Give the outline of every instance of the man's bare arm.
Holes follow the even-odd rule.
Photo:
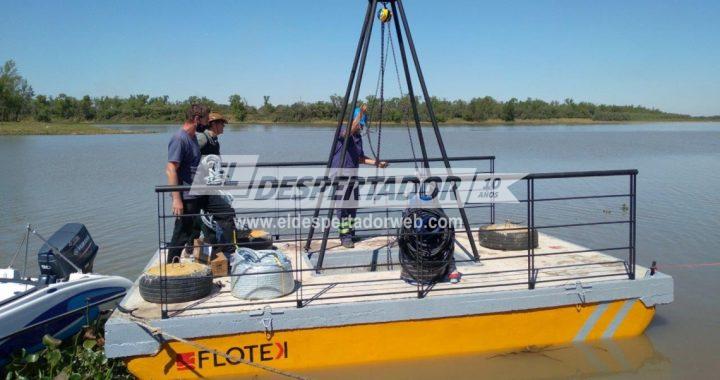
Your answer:
[[[388,166],[387,162],[386,161],[378,160],[380,161],[365,156],[361,158],[361,163],[368,165],[376,166],[380,168],[384,168]]]
[[[168,180],[168,185],[175,186],[179,184],[177,172],[178,166],[179,168],[179,163],[175,162],[168,162],[166,166],[166,173]],[[183,206],[181,197],[180,192],[172,192],[172,209],[174,215],[182,215],[183,211]]]

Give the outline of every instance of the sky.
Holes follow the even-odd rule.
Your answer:
[[[328,99],[331,94],[344,94],[367,2],[363,0],[300,1],[296,0],[231,1],[65,1],[0,0],[0,61],[13,60],[38,94],[84,96],[128,96],[132,94],[167,95],[175,101],[195,95],[226,103],[229,95],[239,93],[251,104],[259,105],[266,94],[274,104]],[[690,115],[720,115],[720,0],[543,1],[404,0],[405,8],[430,94],[446,99],[467,99],[489,95],[501,100],[533,98],[562,101],[566,98],[597,103],[642,105]],[[375,93],[379,64],[379,28],[376,22],[362,94]],[[392,64],[386,80],[390,97],[398,92]]]

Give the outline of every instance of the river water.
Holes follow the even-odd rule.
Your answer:
[[[367,367],[349,371],[312,373],[315,377],[448,378],[504,377],[515,378],[537,377],[554,378],[596,376],[618,378],[640,375],[644,377],[715,377],[720,370],[720,270],[717,244],[720,236],[720,123],[660,123],[623,125],[498,127],[445,126],[441,130],[450,155],[495,155],[497,172],[540,172],[639,168],[637,208],[637,263],[647,266],[654,260],[675,279],[675,302],[658,308],[655,319],[642,337],[581,347],[534,349],[488,356],[475,356]],[[163,184],[167,139],[178,126],[134,126],[157,133],[148,134],[81,136],[0,136],[0,265],[7,265],[23,235],[24,225],[31,223],[47,236],[68,221],[84,222],[101,250],[94,266],[97,272],[119,274],[135,280],[157,246],[156,198],[153,185]],[[312,126],[229,126],[222,138],[223,154],[258,154],[261,161],[325,160],[333,128]],[[613,203],[599,205],[588,201],[579,206],[536,211],[536,217],[555,211],[566,223],[576,211],[595,212],[600,221],[623,215],[623,205]],[[386,128],[383,132],[383,156],[398,158],[411,155],[404,128]],[[605,242],[605,235],[566,233],[566,238],[591,245]],[[570,185],[573,192],[608,190],[589,181]],[[498,219],[515,219],[524,214],[498,207]],[[36,273],[34,255],[40,244],[33,241],[28,262],[32,273]],[[434,143],[428,142],[431,157],[439,155]],[[22,268],[22,253],[14,265]],[[615,185],[621,191],[625,183]]]

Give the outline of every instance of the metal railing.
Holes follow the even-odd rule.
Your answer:
[[[547,229],[618,224],[627,224],[629,232],[628,246],[624,247],[618,247],[595,249],[590,251],[612,251],[628,249],[628,258],[625,262],[626,271],[629,279],[635,279],[636,254],[635,245],[636,207],[636,185],[637,169],[630,170],[587,171],[579,172],[535,173],[527,175],[524,179],[526,183],[527,198],[525,201],[527,205],[527,232],[530,237],[536,230]],[[551,202],[575,200],[596,199],[602,198],[628,198],[630,206],[627,220],[623,220],[577,223],[573,223],[539,226],[535,226],[535,203],[540,202]],[[554,197],[535,199],[535,182],[554,179],[612,177],[627,176],[629,180],[629,192],[625,194],[609,194],[590,196],[574,196]],[[527,252],[528,263],[528,289],[534,289],[537,278],[537,270],[535,266],[535,249],[529,237]],[[576,251],[552,253],[556,255],[560,254],[583,253]]]
[[[598,171],[543,173],[530,174],[521,179],[525,182],[526,198],[518,200],[518,207],[525,205],[526,225],[515,228],[495,229],[498,231],[520,229],[527,231],[528,241],[526,252],[518,251],[498,256],[488,255],[480,257],[481,261],[527,259],[527,268],[516,267],[501,270],[477,271],[465,276],[485,276],[493,281],[487,283],[463,282],[452,287],[436,287],[432,284],[417,283],[407,287],[397,278],[359,281],[364,284],[375,282],[381,283],[393,281],[401,286],[392,286],[386,291],[335,293],[331,290],[336,286],[352,284],[355,280],[348,276],[348,281],[303,283],[309,273],[319,272],[314,266],[305,267],[315,252],[301,248],[307,232],[301,227],[273,230],[274,244],[289,243],[293,247],[284,252],[295,256],[294,267],[291,271],[296,282],[294,303],[296,307],[306,307],[319,300],[340,300],[361,297],[380,297],[415,294],[419,299],[433,292],[451,292],[459,290],[524,286],[533,290],[538,283],[570,281],[595,278],[625,276],[631,280],[635,278],[636,256],[635,242],[636,226],[636,182],[637,170]],[[611,246],[536,253],[532,237],[535,231],[598,226],[604,225],[628,225],[627,245],[623,244]],[[540,224],[536,220],[536,208],[538,204],[615,198],[626,198],[629,204],[628,217],[622,220]],[[585,195],[564,194],[550,197],[537,197],[535,186],[539,183],[551,183],[555,180],[597,178],[626,176],[629,180],[629,192]],[[389,239],[398,237],[398,231],[387,227],[381,228],[371,228],[358,231],[363,239],[388,237],[388,259],[384,262],[375,262],[367,264],[326,266],[319,271],[324,274],[364,269],[369,271],[394,270],[401,267],[400,262],[392,259]],[[161,278],[166,276],[164,253],[171,248],[167,239],[167,222],[179,217],[166,214],[166,198],[171,192],[189,190],[189,186],[157,186],[158,236],[158,249]],[[565,265],[537,266],[536,259],[560,255],[580,255],[590,253],[613,253],[627,251],[627,258],[615,260],[610,256],[603,256],[603,260]],[[260,219],[277,220],[281,214],[295,217],[310,216],[310,208],[295,207],[291,208],[264,210],[235,210],[234,215],[255,215]],[[465,208],[478,210],[471,220],[471,228],[474,232],[478,227],[496,222],[496,203],[471,205]],[[194,303],[190,308],[212,309],[239,306],[287,305],[288,301],[287,297],[281,299],[260,301],[237,300],[237,302],[207,305],[200,301]],[[599,268],[590,274],[542,279],[537,276],[544,271],[574,268],[586,268],[594,266]],[[473,157],[454,157],[449,160],[466,161],[489,161],[488,173],[494,175],[495,169],[494,156],[477,156]],[[468,256],[464,259],[461,252],[455,253],[454,264],[472,264],[478,262],[457,239],[456,243]],[[163,319],[182,312],[189,307],[171,310],[166,302],[166,288],[161,293],[161,307]],[[256,166],[322,166],[325,162],[303,162],[299,163],[265,163]],[[367,210],[359,209],[357,214],[396,214],[403,210]],[[222,249],[235,243],[219,244],[205,244]],[[184,214],[181,218],[196,218],[201,214]],[[392,163],[412,162],[412,160],[388,160]],[[274,272],[265,272],[245,275],[266,275]],[[252,184],[234,184],[229,187],[248,186]],[[527,277],[522,279],[517,275],[526,271]],[[419,262],[421,267],[432,262]],[[192,245],[181,248],[198,248]],[[481,213],[482,209],[487,209],[487,213]],[[279,188],[283,183],[275,183]],[[286,273],[281,270],[274,273]],[[317,241],[320,237],[311,240]]]

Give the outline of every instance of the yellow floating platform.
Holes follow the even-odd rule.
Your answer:
[[[463,278],[459,284],[439,283],[420,298],[415,287],[400,280],[398,266],[386,270],[306,275],[293,294],[270,301],[246,301],[231,297],[228,278],[218,279],[222,286],[206,299],[184,304],[167,305],[168,318],[161,318],[160,307],[143,301],[134,288],[123,302],[123,308],[131,313],[116,311],[106,325],[106,355],[124,358],[131,372],[141,379],[182,378],[250,377],[271,374],[268,370],[302,374],[326,370],[425,359],[461,356],[640,336],[652,319],[657,305],[671,302],[673,297],[672,277],[637,266],[637,278],[629,279],[622,262],[605,253],[589,251],[566,241],[541,234],[537,260],[537,282],[532,290],[527,285],[527,262],[518,251],[497,251],[480,248],[484,263],[457,263]],[[291,243],[279,247],[292,259],[294,268],[308,268],[313,265]],[[388,243],[386,238],[361,242],[356,249],[373,251]],[[328,258],[344,250],[331,243]],[[582,253],[553,256],[554,251],[577,251]],[[458,237],[456,252],[463,252],[463,239]]]
[[[638,299],[581,306],[570,306],[529,311],[411,321],[319,328],[276,332],[269,338],[264,332],[195,339],[195,343],[215,349],[231,357],[238,357],[249,362],[266,364],[275,368],[291,372],[322,368],[414,359],[439,356],[450,356],[504,350],[527,346],[530,341],[536,346],[555,345],[572,342],[637,336],[643,332],[654,315],[655,307],[645,307]],[[266,375],[266,371],[181,342],[172,342],[164,345],[156,356],[128,358],[126,362],[131,372],[140,378],[183,378]]]

